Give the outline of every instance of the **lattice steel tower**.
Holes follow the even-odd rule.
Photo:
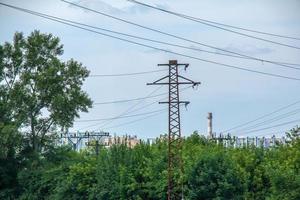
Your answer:
[[[163,102],[158,102],[161,104],[169,104],[169,122],[168,145],[168,200],[176,200],[183,199],[183,184],[182,179],[183,171],[182,156],[181,158],[182,150],[182,140],[181,136],[180,115],[180,105],[183,104],[187,105],[190,102],[186,101],[180,101],[179,90],[179,85],[189,85],[196,86],[200,84],[200,82],[195,82],[178,74],[178,66],[184,66],[185,70],[190,64],[178,64],[176,60],[169,60],[169,64],[158,64],[158,66],[169,66],[169,75],[163,77],[156,81],[152,83],[147,83],[147,85],[169,85],[169,101]],[[168,80],[168,82],[161,82],[164,80]]]

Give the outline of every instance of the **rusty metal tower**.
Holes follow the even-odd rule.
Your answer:
[[[182,179],[183,171],[182,156],[181,158],[182,150],[182,140],[181,136],[180,115],[180,105],[183,104],[187,105],[190,102],[186,101],[180,101],[179,94],[179,85],[189,85],[196,86],[200,84],[200,82],[195,82],[178,74],[178,66],[184,66],[185,71],[189,64],[178,64],[176,60],[169,60],[169,64],[158,64],[158,66],[169,66],[169,74],[163,77],[152,83],[147,83],[147,85],[169,85],[169,101],[163,102],[158,102],[161,104],[169,104],[169,122],[168,145],[168,200],[176,200],[183,199],[183,184]],[[167,80],[167,83],[162,81]]]

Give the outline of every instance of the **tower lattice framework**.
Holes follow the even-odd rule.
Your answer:
[[[176,200],[183,199],[183,186],[182,177],[183,173],[182,152],[182,139],[181,135],[180,112],[180,105],[183,104],[187,105],[189,102],[180,100],[179,89],[179,85],[190,85],[195,86],[200,84],[200,82],[195,82],[191,80],[180,75],[178,71],[179,66],[184,66],[185,70],[190,64],[178,64],[176,60],[170,60],[168,64],[158,64],[158,66],[169,66],[169,74],[152,83],[148,83],[147,85],[169,85],[169,97],[168,101],[158,103],[163,104],[168,104],[169,108],[169,122],[168,129],[169,127],[168,138],[168,194],[168,200]],[[168,80],[167,82],[163,82],[164,80]]]

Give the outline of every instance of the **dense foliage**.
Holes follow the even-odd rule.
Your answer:
[[[17,33],[12,44],[6,43],[0,47],[0,199],[9,200],[15,199],[24,200],[96,199],[111,200],[122,199],[143,200],[148,199],[155,200],[166,199],[167,183],[167,142],[163,139],[151,145],[142,142],[133,148],[122,145],[116,145],[109,148],[101,148],[99,155],[95,156],[93,148],[77,153],[67,146],[54,146],[55,135],[49,133],[51,129],[64,128],[71,126],[79,111],[86,111],[91,104],[90,98],[80,89],[84,80],[88,75],[88,71],[80,64],[74,61],[61,62],[58,58],[62,53],[62,48],[58,39],[50,34],[42,34],[35,30],[28,38],[24,38],[22,34]],[[285,145],[278,145],[268,149],[251,147],[245,148],[226,148],[195,133],[183,140],[183,154],[184,174],[181,178],[183,185],[183,192],[186,199],[214,199],[219,200],[223,199],[286,200],[300,200],[300,141],[299,136],[300,128],[295,128],[287,134],[290,139],[289,143]]]
[[[164,140],[151,145],[142,143],[132,148],[121,145],[117,145],[107,149],[102,147],[98,156],[94,155],[94,150],[88,150],[78,153],[67,147],[51,147],[38,155],[27,157],[20,155],[5,158],[1,158],[0,181],[0,199],[106,199],[166,199],[167,181],[167,146]],[[273,200],[277,199],[296,200],[300,199],[300,138],[293,140],[292,144],[268,149],[251,147],[247,148],[226,148],[209,141],[195,133],[184,141],[184,150],[183,154],[185,175],[184,180],[184,192],[187,199],[266,199]]]

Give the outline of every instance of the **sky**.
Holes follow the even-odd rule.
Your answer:
[[[181,108],[182,135],[187,136],[194,131],[207,134],[207,112],[213,112],[213,131],[218,133],[252,120],[277,109],[300,100],[300,81],[278,78],[234,69],[132,44],[47,20],[5,7],[0,5],[0,43],[11,42],[16,31],[23,32],[26,37],[34,30],[39,30],[44,33],[51,33],[60,38],[64,48],[64,54],[61,58],[64,62],[72,58],[80,62],[89,69],[91,75],[130,73],[166,69],[166,67],[157,67],[158,63],[168,63],[168,60],[176,60],[180,63],[189,63],[188,71],[180,70],[181,74],[195,81],[200,81],[201,85],[197,88],[182,90],[180,98],[191,102],[186,108]],[[72,2],[121,18],[156,29],[220,48],[267,60],[294,63],[300,63],[300,50],[282,46],[241,36],[144,7],[125,0],[77,0]],[[271,33],[300,37],[300,2],[296,0],[207,0],[203,1],[189,0],[184,1],[176,0],[140,0],[144,3],[196,17],[218,22]],[[168,129],[168,118],[167,105],[154,103],[162,98],[168,99],[166,95],[139,101],[123,103],[95,105],[86,113],[80,113],[80,119],[76,119],[74,125],[69,131],[97,131],[101,130],[120,135],[127,134],[136,135],[141,138],[153,138],[166,133]],[[146,30],[88,11],[72,6],[59,0],[49,0],[45,1],[33,0],[1,0],[1,2],[47,14],[104,28],[204,50],[216,51],[190,42],[179,40]],[[154,95],[168,92],[168,87],[149,86],[145,85],[167,75],[167,71],[160,72],[134,76],[110,77],[91,77],[86,80],[83,87],[94,103],[123,100],[144,97],[150,94]],[[259,71],[293,77],[300,78],[300,71],[262,62],[221,56],[137,40],[140,42],[160,48],[204,59]],[[259,126],[253,129],[241,130],[237,129],[231,133],[238,136],[269,136],[273,134],[280,136],[287,130],[300,123],[299,103],[274,115],[256,122]],[[90,120],[120,116],[125,111],[133,107],[138,111],[127,114],[132,115],[166,109],[162,113],[134,123],[132,121],[141,119],[150,115],[114,120],[103,126],[103,121],[94,122],[80,122],[80,120]],[[300,41],[273,37],[250,33],[257,36],[300,47]],[[274,128],[267,127],[291,121],[297,122]],[[278,120],[271,123],[263,122],[278,116]],[[269,128],[267,129],[249,133],[252,130]]]

